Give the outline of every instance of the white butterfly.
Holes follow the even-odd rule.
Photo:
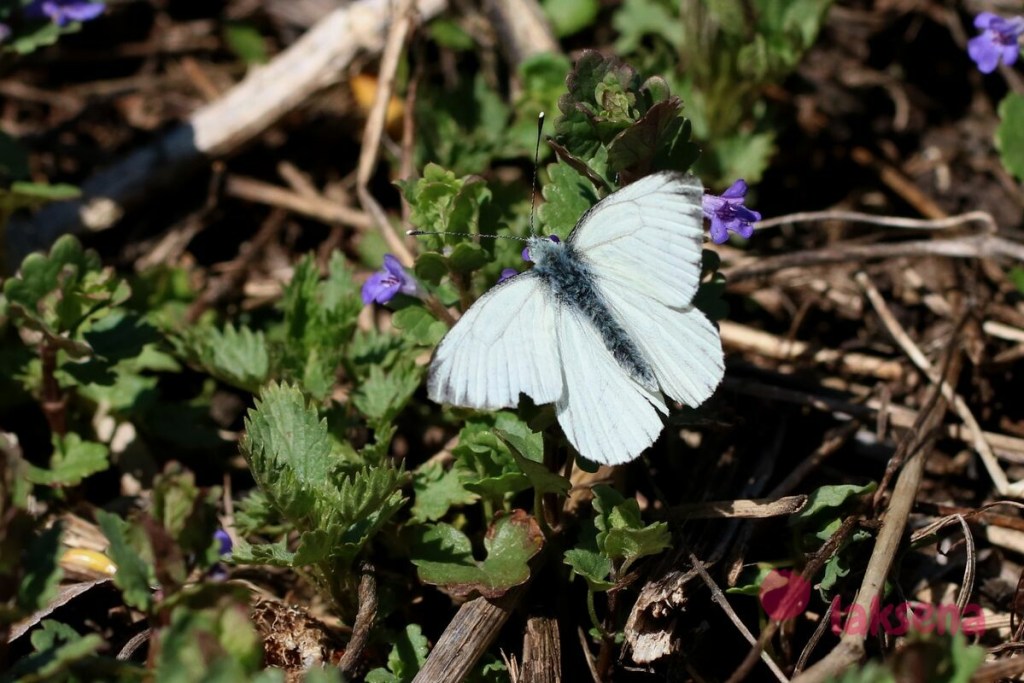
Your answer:
[[[693,303],[701,272],[703,227],[701,203],[703,188],[696,177],[674,172],[660,172],[643,178],[603,199],[582,216],[564,245],[536,235],[527,241],[533,268],[494,286],[470,307],[437,347],[429,372],[428,397],[439,403],[488,410],[517,406],[522,392],[539,404],[555,403],[557,419],[570,443],[587,459],[608,465],[631,461],[655,441],[664,427],[658,412],[667,414],[664,395],[696,408],[714,392],[725,372],[719,331]]]

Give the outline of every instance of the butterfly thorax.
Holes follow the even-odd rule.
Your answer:
[[[657,385],[653,371],[649,363],[627,334],[610,309],[597,286],[593,271],[585,256],[573,247],[571,243],[557,243],[545,237],[531,237],[528,242],[529,255],[534,264],[532,271],[541,280],[558,303],[584,316],[599,332],[606,346],[620,365],[635,379],[650,390],[657,390]]]

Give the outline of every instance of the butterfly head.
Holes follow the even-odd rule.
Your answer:
[[[541,264],[550,259],[550,257],[559,252],[564,248],[559,238],[554,234],[548,237],[540,236],[533,236],[527,239],[527,246],[523,251],[523,259],[537,264]]]

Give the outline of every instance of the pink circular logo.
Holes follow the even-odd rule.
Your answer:
[[[772,620],[781,621],[793,618],[803,613],[809,604],[810,600],[811,585],[798,574],[788,569],[770,570],[761,584],[759,595],[761,603],[766,613]]]

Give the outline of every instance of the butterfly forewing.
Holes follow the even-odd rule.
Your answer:
[[[552,403],[562,395],[562,379],[554,332],[556,303],[545,295],[537,278],[528,271],[498,285],[487,292],[467,311],[441,342],[431,364],[428,381],[428,396],[436,402],[481,409],[495,409],[517,406],[520,392],[528,394],[537,404]]]
[[[586,213],[570,236],[569,242],[587,258],[593,268],[613,287],[626,287],[665,304],[678,307],[689,306],[699,285],[703,230],[701,202],[702,185],[695,177],[675,172],[661,172],[638,180],[604,199]]]

